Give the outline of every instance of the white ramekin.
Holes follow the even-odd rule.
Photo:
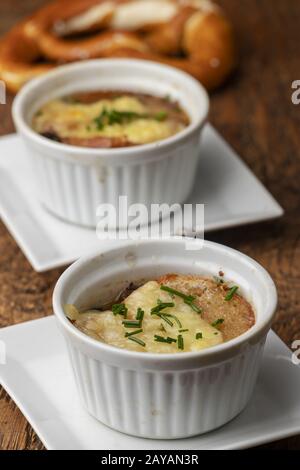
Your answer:
[[[51,212],[68,221],[87,226],[96,226],[96,210],[99,204],[112,204],[118,211],[118,197],[126,195],[128,204],[142,203],[149,209],[151,203],[182,203],[192,189],[199,152],[199,138],[208,113],[209,103],[206,91],[195,79],[176,69],[149,61],[117,59],[100,59],[63,66],[26,84],[16,97],[13,104],[13,117],[16,127],[26,144],[35,176],[38,198]],[[71,146],[55,142],[41,136],[32,130],[30,124],[34,113],[47,101],[56,97],[79,91],[101,89],[118,89],[151,94],[177,100],[190,117],[191,124],[181,132],[164,140],[148,144],[125,148],[107,149],[94,149]]]
[[[206,241],[200,251],[186,250],[184,239],[175,239],[133,242],[127,241],[116,247],[78,261],[65,271],[55,287],[53,298],[54,311],[67,344],[81,400],[89,413],[105,424],[122,432],[143,437],[172,439],[186,437],[206,432],[222,425],[236,416],[246,405],[252,393],[257,377],[264,345],[277,304],[276,288],[268,273],[252,259],[230,248]],[[214,275],[222,269],[227,280],[232,280],[239,285],[242,293],[253,305],[256,315],[256,324],[244,334],[228,342],[199,352],[171,354],[139,353],[121,349],[96,341],[76,329],[64,315],[63,304],[73,303],[79,308],[87,308],[112,299],[115,294],[129,282],[144,279],[154,279],[161,274],[169,272]]]

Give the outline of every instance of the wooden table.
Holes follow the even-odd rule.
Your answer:
[[[243,158],[252,170],[285,209],[285,216],[279,220],[209,234],[209,238],[236,248],[251,256],[267,268],[276,282],[279,294],[279,307],[273,328],[289,347],[294,339],[300,339],[300,192],[299,188],[300,174],[300,106],[293,105],[291,99],[291,84],[293,80],[300,79],[299,48],[300,0],[221,0],[235,25],[239,40],[241,57],[239,70],[228,84],[212,96],[211,121]],[[62,269],[41,274],[35,273],[4,226],[0,222],[0,326],[5,326],[51,314],[51,295],[53,287]],[[43,445],[8,395],[0,388],[0,449],[42,449]],[[12,0],[0,3],[0,34],[9,29],[16,21],[45,2],[41,0]],[[0,135],[14,131],[10,113],[11,97],[8,97],[8,105],[0,105]],[[300,436],[263,446],[270,449],[281,448],[300,449]]]

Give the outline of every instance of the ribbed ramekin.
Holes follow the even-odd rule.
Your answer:
[[[36,182],[38,198],[51,212],[68,221],[87,226],[95,226],[97,222],[96,211],[99,204],[111,204],[118,210],[119,196],[127,196],[127,204],[144,203],[149,211],[150,203],[181,203],[186,199],[193,185],[199,152],[199,141],[202,128],[207,116],[209,105],[208,97],[203,87],[190,76],[173,68],[147,61],[115,59],[100,59],[63,66],[25,85],[14,100],[13,109],[14,122],[28,149]],[[78,91],[101,90],[101,89],[122,90],[152,94],[177,100],[190,117],[191,124],[181,132],[167,139],[144,145],[111,149],[100,149],[76,147],[52,141],[39,135],[33,131],[30,124],[34,113],[47,101],[57,97]]]
[[[170,439],[188,437],[212,430],[231,420],[246,406],[255,385],[265,341],[277,303],[276,288],[268,273],[257,263],[243,254],[221,245],[205,241],[201,250],[187,250],[184,239],[175,239],[166,240],[125,242],[120,246],[78,261],[65,271],[55,287],[53,299],[54,311],[66,341],[77,385],[82,402],[89,413],[105,424],[119,431],[141,437]],[[169,272],[214,275],[221,269],[225,272],[225,278],[238,284],[242,293],[253,305],[256,315],[256,324],[244,334],[228,342],[202,351],[172,354],[160,354],[140,353],[121,349],[96,341],[76,329],[64,315],[63,304],[73,303],[79,308],[86,308],[113,299],[114,295],[129,282],[144,279],[153,279],[162,274]]]

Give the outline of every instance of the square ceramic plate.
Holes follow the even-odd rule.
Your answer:
[[[90,251],[101,248],[101,244],[111,242],[98,240],[95,230],[83,228],[63,222],[46,211],[35,198],[34,187],[30,167],[27,163],[26,152],[21,139],[15,135],[0,138],[0,215],[35,270],[41,271],[68,264]],[[283,215],[283,210],[270,194],[211,125],[207,125],[203,134],[201,153],[196,183],[187,203],[205,203],[205,231],[223,228],[275,218]]]
[[[16,403],[48,449],[74,449],[117,450],[164,450],[239,449],[254,446],[300,433],[300,403],[299,399],[300,381],[300,368],[291,362],[291,352],[273,332],[269,332],[260,374],[252,399],[246,408],[239,416],[223,427],[204,435],[186,439],[174,440],[154,440],[138,438],[122,434],[107,427],[94,419],[81,407],[75,386],[65,344],[53,316],[0,329],[0,346],[6,349],[6,362],[0,355],[0,382]]]

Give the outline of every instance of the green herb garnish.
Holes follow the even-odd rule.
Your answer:
[[[176,339],[169,337],[163,337],[158,335],[154,335],[154,341],[159,342],[166,343],[170,344],[174,342],[176,343],[177,341]]]
[[[182,328],[182,323],[180,321],[175,315],[171,314],[164,313],[163,315],[166,317],[169,317],[174,319],[177,324],[179,328]]]
[[[119,303],[121,304],[116,304],[112,305],[112,311],[115,316],[117,315],[121,315],[124,316],[125,319],[127,316],[128,309],[124,303]]]
[[[143,320],[144,314],[144,312],[140,307],[137,309],[136,320],[139,320],[141,322]]]
[[[121,124],[122,123],[131,121],[145,116],[145,115],[129,111],[118,111],[113,109],[108,111],[105,107],[100,114],[94,119],[94,121],[98,130],[102,130],[105,125]]]
[[[158,112],[153,116],[155,120],[160,121],[164,121],[167,117],[167,112],[165,111],[161,111],[159,112]]]
[[[161,313],[156,315],[160,316],[159,317],[172,327],[173,327],[173,323],[171,322],[166,314]]]
[[[238,286],[233,286],[228,292],[225,297],[225,301],[229,301],[231,300],[238,289]]]
[[[130,336],[128,339],[135,342],[140,345],[144,347],[146,346],[146,343],[138,338],[137,338],[134,336]]]
[[[125,320],[121,323],[123,324],[125,328],[140,328],[141,324],[141,322],[137,320]]]
[[[98,116],[94,118],[94,122],[98,130],[102,130],[104,126],[109,125],[126,123],[127,122],[131,122],[138,119],[154,119],[160,121],[166,119],[167,115],[166,111],[161,111],[153,115],[149,114],[133,112],[134,111],[119,111],[114,109],[108,110],[105,107]]]
[[[197,334],[196,332],[196,339],[202,339],[203,337],[203,336],[202,332],[198,332]]]
[[[211,323],[211,326],[216,327],[217,327],[222,324],[223,324],[224,320],[223,318],[220,318]]]
[[[166,308],[170,308],[175,306],[175,303],[173,302],[162,302],[159,298],[157,301],[157,305],[151,309],[151,315],[156,314],[156,315],[160,313],[160,312]]]
[[[140,329],[136,330],[132,332],[127,332],[125,333],[125,337],[129,337],[140,333],[144,330],[143,329]]]
[[[151,309],[150,313],[152,314],[150,315],[156,315],[166,322],[167,323],[172,327],[173,327],[173,323],[172,322],[168,317],[173,317],[173,315],[162,312],[160,312],[166,308],[174,307],[176,305],[172,302],[162,302],[159,298],[157,301],[157,305]]]
[[[177,344],[178,342],[178,349],[179,349],[183,350],[184,348],[184,342],[183,337],[182,335],[178,335]]]
[[[170,287],[165,285],[161,285],[160,289],[169,293],[173,295],[175,295],[183,299],[184,303],[185,303],[190,306],[193,310],[200,314],[202,313],[202,309],[197,306],[194,303],[194,299],[195,301],[196,297],[191,295],[187,295]]]
[[[178,331],[181,333],[186,332],[190,331],[188,330],[190,329],[179,329]]]

